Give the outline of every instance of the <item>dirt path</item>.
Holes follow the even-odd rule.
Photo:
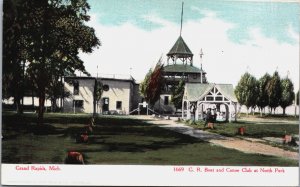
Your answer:
[[[201,139],[220,146],[241,151],[247,153],[254,153],[282,157],[297,160],[299,159],[299,153],[295,152],[284,150],[280,148],[260,143],[260,139],[250,139],[253,141],[239,139],[239,138],[226,137],[221,135],[197,129],[195,129],[184,124],[176,123],[174,119],[167,120],[163,119],[155,119],[150,116],[135,116],[136,119],[146,120],[147,122],[160,125],[160,127],[165,128],[188,135]]]

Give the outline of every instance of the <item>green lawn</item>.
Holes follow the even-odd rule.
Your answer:
[[[253,122],[242,120],[238,120],[237,122],[225,123],[215,123],[215,129],[208,129],[206,128],[205,130],[220,134],[226,136],[230,136],[230,137],[238,135],[238,129],[239,127],[243,127],[245,128],[245,132],[244,136],[249,137],[257,138],[268,137],[282,137],[286,134],[297,135],[299,134],[299,126],[295,121],[280,123],[280,121],[276,122],[277,123],[271,122]],[[204,122],[198,122],[194,124],[194,123],[189,122],[188,124],[193,127],[196,128],[204,130]]]
[[[279,113],[280,114],[270,114],[266,113],[265,115],[264,112],[262,116],[261,117],[260,113],[256,113],[253,115],[252,113],[248,113],[248,115],[245,113],[241,113],[240,112],[239,117],[246,118],[258,118],[262,119],[277,120],[284,120],[293,121],[297,121],[299,120],[299,116],[298,113],[295,117],[295,115],[283,115]]]
[[[128,117],[100,117],[96,119],[96,126],[93,133],[90,137],[89,143],[75,143],[75,135],[82,130],[83,125],[88,122],[89,115],[57,114],[45,114],[45,124],[40,126],[36,125],[36,118],[35,114],[30,114],[18,115],[11,113],[3,113],[3,120],[2,163],[50,163],[63,164],[67,151],[71,150],[78,151],[83,153],[87,164],[148,164],[171,165],[234,165],[251,166],[255,165],[260,166],[297,166],[299,162],[276,157],[253,154],[246,154],[238,151],[215,146],[192,137],[178,133]]]

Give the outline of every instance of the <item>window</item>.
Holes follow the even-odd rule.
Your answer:
[[[104,86],[103,84],[103,89],[104,91],[108,91],[109,89],[109,85],[105,84]]]
[[[78,81],[74,81],[73,84],[74,88],[73,93],[73,95],[79,95],[79,82]]]
[[[170,97],[166,96],[164,98],[164,105],[168,105],[169,103],[169,98]]]
[[[121,110],[122,108],[122,101],[117,101],[116,104],[116,108],[117,110]]]
[[[223,99],[223,97],[215,97],[215,100],[218,101],[222,101]]]
[[[74,103],[75,107],[82,108],[83,108],[83,100],[74,100]]]
[[[212,97],[207,96],[206,99],[206,101],[213,101],[215,99]]]

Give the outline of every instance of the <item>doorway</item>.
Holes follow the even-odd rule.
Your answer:
[[[109,98],[105,97],[107,98],[103,98],[103,101],[102,112],[106,112],[109,111]]]

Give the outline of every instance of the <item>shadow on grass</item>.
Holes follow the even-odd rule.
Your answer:
[[[149,124],[138,119],[114,118],[105,117],[103,118],[96,118],[93,134],[89,136],[89,142],[86,146],[75,143],[76,134],[81,133],[85,130],[83,128],[85,123],[78,123],[81,122],[88,122],[89,116],[77,117],[81,120],[68,119],[67,121],[63,116],[61,120],[56,117],[46,117],[45,120],[46,123],[42,125],[36,125],[32,115],[15,115],[3,115],[4,123],[3,127],[4,131],[4,141],[9,140],[18,140],[22,135],[31,134],[34,136],[42,136],[46,137],[52,135],[56,135],[54,138],[74,139],[74,143],[73,148],[80,152],[130,152],[134,153],[139,152],[145,152],[151,150],[156,150],[177,147],[202,141],[195,138],[175,132],[161,128],[155,125]],[[2,160],[9,160],[15,162],[19,162],[23,160],[16,160],[12,158],[8,158],[4,156]],[[57,161],[62,158],[58,156],[52,159],[53,161]],[[50,125],[54,121],[58,124],[58,121],[63,123],[59,125],[57,124]],[[76,122],[76,126],[67,123],[70,122]],[[133,137],[138,137],[137,143],[136,141],[131,139]],[[117,141],[113,139],[117,137]],[[142,140],[145,138],[149,138],[146,140]]]

